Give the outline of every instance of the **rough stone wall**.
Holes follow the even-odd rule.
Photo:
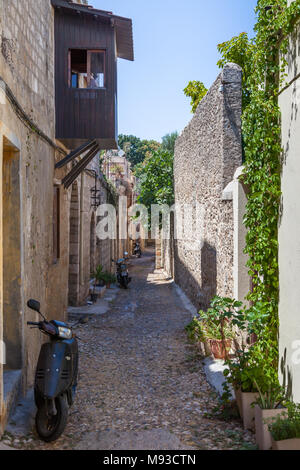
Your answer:
[[[88,170],[92,169],[96,171],[98,175],[97,182],[97,188],[100,190],[101,204],[107,204],[109,197],[109,189],[106,183],[99,173],[99,162],[96,158],[77,181],[73,185],[71,192],[72,203],[70,207],[70,243],[69,286],[69,301],[70,305],[79,305],[85,303],[89,293],[90,283],[93,274],[98,265],[102,265],[104,271],[111,271],[112,267],[113,248],[114,240],[99,240],[96,235],[96,228],[98,221],[96,209],[91,206],[91,190],[95,185],[95,175]]]
[[[53,138],[55,122],[54,117],[54,50],[53,45],[54,41],[53,22],[54,15],[50,0],[0,0],[0,19],[1,75],[8,83],[15,95],[24,106],[27,112],[49,137]]]
[[[117,239],[115,240],[105,239],[107,240],[100,240],[97,238],[96,246],[96,250],[97,264],[101,264],[104,271],[113,272],[115,271],[115,267],[113,263],[112,264],[112,259],[117,258],[116,253]],[[104,179],[102,175],[100,175],[101,193],[101,204],[107,204],[111,203],[111,197],[112,199],[111,191],[110,187]]]
[[[193,118],[176,142],[174,167],[175,195],[176,204],[182,208],[185,203],[195,208],[196,204],[200,207],[198,219],[202,222],[196,227],[196,211],[191,217],[185,216],[183,236],[174,242],[175,272],[175,280],[184,290],[197,308],[207,308],[212,297],[217,294],[223,296],[233,296],[233,212],[232,201],[222,200],[223,191],[233,178],[235,170],[242,164],[241,121],[242,91],[241,84],[241,68],[234,64],[228,64],[216,80],[199,106]]]
[[[174,225],[171,225],[168,229],[168,236],[165,236],[164,231],[161,231],[161,237],[160,244],[161,248],[160,263],[166,274],[173,279],[175,270],[174,261],[175,261],[174,256],[175,243],[174,236]]]
[[[42,310],[51,318],[64,319],[67,306],[68,254],[68,226],[69,194],[60,187],[60,258],[55,265],[53,262],[53,188],[56,182],[59,186],[60,179],[66,170],[62,170],[54,176],[54,162],[62,157],[34,132],[29,130],[17,116],[2,89],[0,93],[0,180],[6,177],[2,162],[3,156],[3,142],[5,138],[14,145],[14,151],[19,163],[19,178],[16,182],[20,190],[21,235],[21,271],[18,277],[21,299],[19,314],[19,324],[14,326],[20,329],[22,340],[20,346],[22,353],[23,387],[32,385],[38,355],[43,338],[40,334],[27,328],[26,322],[37,320],[39,316],[26,307],[26,301],[32,297],[40,300]],[[51,140],[55,140],[54,75],[54,15],[50,0],[0,0],[0,74],[25,112]],[[1,263],[7,263],[3,250],[2,239],[0,249]],[[12,212],[5,223],[15,224]],[[7,317],[0,319],[0,323],[10,321]],[[1,206],[1,218],[4,211]]]
[[[62,155],[21,121],[6,96],[6,92],[0,86],[0,191],[4,180],[8,181],[6,169],[3,164],[4,154],[4,147],[11,147],[14,161],[18,164],[18,177],[14,177],[13,193],[20,192],[19,202],[20,224],[16,224],[16,215],[19,211],[4,212],[3,197],[0,200],[0,342],[4,332],[3,323],[6,330],[17,330],[20,337],[21,362],[23,385],[23,391],[33,384],[35,369],[40,348],[44,338],[39,332],[30,330],[26,325],[26,321],[37,321],[39,316],[27,308],[26,303],[29,298],[35,298],[40,301],[42,310],[49,318],[66,319],[68,301],[70,245],[75,232],[70,234],[70,220],[72,189],[66,190],[61,185],[62,179],[70,169],[70,165],[54,172],[55,163],[61,159]],[[49,0],[0,0],[0,76],[8,86],[15,98],[26,114],[52,142],[55,142],[54,58],[54,11]],[[94,183],[94,177],[85,173],[84,178],[81,239],[82,241],[80,283],[78,290],[78,299],[83,300],[88,291],[90,277],[91,223],[93,212],[90,205],[90,190]],[[16,310],[16,323],[2,306],[6,300],[3,294],[3,273],[18,253],[20,268],[12,283],[20,297]],[[54,185],[59,188],[60,257],[54,263],[53,250]],[[95,264],[102,262],[106,269],[111,269],[110,254],[112,242],[105,242],[98,248],[94,239]],[[18,246],[14,246],[14,242],[3,244],[2,226],[19,225],[21,241]],[[3,402],[3,386],[2,367],[0,364],[0,436],[7,412]],[[77,179],[79,195],[77,204],[80,204],[81,178]],[[3,213],[8,215],[3,225]],[[103,191],[106,199],[106,188],[104,184]]]

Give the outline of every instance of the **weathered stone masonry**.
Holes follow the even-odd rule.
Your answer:
[[[61,232],[62,238],[60,262],[53,264],[53,191],[55,183],[54,168],[55,160],[61,158],[54,148],[42,139],[20,120],[2,88],[0,96],[0,181],[6,183],[2,186],[1,209],[1,242],[0,251],[1,265],[0,274],[1,290],[0,337],[4,338],[7,348],[7,361],[4,377],[4,390],[2,380],[2,368],[0,372],[0,401],[2,405],[0,425],[5,423],[7,413],[10,405],[8,397],[3,395],[7,378],[13,373],[15,378],[20,371],[24,389],[33,382],[34,371],[42,337],[26,327],[26,320],[36,320],[37,316],[27,309],[26,300],[31,297],[39,298],[44,311],[55,312],[58,318],[63,318],[67,305],[68,229],[68,194],[61,194]],[[53,142],[55,138],[54,91],[54,55],[53,10],[49,1],[39,0],[29,0],[22,2],[15,0],[0,0],[0,76],[8,86],[24,111]]]
[[[233,296],[233,207],[232,198],[227,200],[225,188],[233,179],[236,170],[242,163],[241,122],[242,101],[241,68],[234,64],[227,64],[198,107],[193,118],[176,142],[174,166],[175,202],[181,208],[186,204],[196,208],[198,204],[201,225],[196,227],[196,209],[191,219],[185,216],[184,236],[174,242],[166,240],[162,243],[162,266],[166,268],[170,275],[174,274],[175,282],[182,287],[197,308],[207,308],[213,295]]]
[[[102,263],[107,270],[111,269],[111,259],[112,244],[109,240],[98,246],[95,235],[96,213],[91,207],[91,189],[94,184],[94,175],[87,170],[68,191],[63,188],[62,179],[70,169],[70,165],[55,171],[55,164],[63,157],[61,144],[55,140],[54,59],[54,11],[49,0],[0,0],[0,229],[0,342],[4,340],[6,347],[6,366],[0,365],[0,436],[4,429],[8,414],[20,389],[24,392],[33,385],[35,368],[41,344],[45,340],[41,334],[28,328],[26,322],[39,320],[39,316],[27,308],[26,303],[29,298],[37,298],[41,303],[41,309],[50,318],[65,320],[68,303],[69,277],[69,261],[78,263],[79,275],[75,303],[81,303],[88,293],[92,267]],[[81,260],[72,251],[72,242],[80,234]],[[82,221],[81,233],[70,222],[70,216],[77,215]],[[59,233],[57,246],[60,256],[54,256],[54,231]],[[99,185],[103,191],[102,202],[108,197],[106,183],[100,180]],[[19,108],[26,114],[27,120],[18,113]],[[30,120],[35,123],[38,129],[31,127]],[[96,158],[96,165],[99,172],[99,159]],[[76,189],[78,200],[76,209]],[[57,194],[59,203],[55,204]],[[8,97],[13,97],[13,103]]]

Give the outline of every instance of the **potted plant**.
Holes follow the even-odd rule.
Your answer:
[[[105,272],[103,276],[103,279],[105,283],[107,288],[110,289],[112,284],[116,282],[116,276],[112,274],[109,272]]]
[[[236,350],[236,354],[234,358],[227,359],[225,364],[229,367],[224,372],[224,374],[227,379],[228,384],[232,385],[234,390],[239,413],[243,421],[243,428],[253,430],[255,422],[254,421],[255,416],[252,404],[258,399],[258,392],[255,386],[254,380],[257,376],[259,371],[250,361],[250,354],[247,348],[243,347],[242,349]],[[224,388],[226,389],[226,384]]]
[[[215,296],[211,302],[210,308],[205,312],[201,310],[199,313],[199,318],[203,321],[204,327],[204,333],[206,337],[213,356],[218,359],[228,359],[234,336],[234,326],[236,323],[236,319],[239,318],[242,303],[230,298]]]
[[[230,350],[232,343],[232,329],[228,326],[224,326],[222,333],[220,324],[209,318],[208,318],[206,313],[200,311],[198,317],[194,317],[192,321],[185,328],[191,341],[199,345],[202,353],[207,356],[212,355],[217,359],[225,359],[226,355]]]
[[[300,406],[293,403],[288,404],[288,416],[277,416],[277,418],[273,420],[271,424],[269,424],[269,430],[271,434],[272,438],[272,450],[300,450]]]
[[[221,326],[212,322],[205,322],[203,328],[206,350],[212,354],[215,359],[225,359],[228,355],[232,345],[232,336],[233,334],[231,328],[227,326],[223,326],[223,331],[221,331]]]
[[[272,438],[268,426],[275,417],[287,417],[287,409],[283,407],[282,403],[285,401],[285,389],[278,384],[269,385],[267,392],[262,391],[255,380],[255,383],[259,393],[259,397],[255,403],[255,426],[256,442],[260,450],[270,450],[272,446]]]
[[[94,274],[95,282],[94,286],[104,286],[104,277],[105,273],[103,271],[103,267],[104,266],[100,265],[96,268],[96,270]]]
[[[242,334],[242,341],[241,346],[237,345],[234,357],[227,359],[226,364],[228,368],[224,373],[227,377],[228,382],[232,384],[235,391],[236,399],[240,414],[243,420],[244,429],[254,429],[255,423],[255,413],[254,404],[259,398],[258,386],[265,394],[269,389],[269,385],[276,383],[278,379],[277,368],[278,362],[276,345],[271,334],[268,322],[269,316],[269,306],[268,302],[258,302],[249,308],[240,309],[232,319],[232,322]]]

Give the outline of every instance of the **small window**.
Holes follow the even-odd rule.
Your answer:
[[[101,50],[93,50],[73,49],[69,51],[69,82],[71,88],[84,89],[99,89],[105,87],[105,51]]]
[[[53,199],[53,262],[56,264],[60,257],[60,190],[58,186],[54,186]]]

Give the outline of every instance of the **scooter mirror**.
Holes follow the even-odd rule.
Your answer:
[[[27,306],[31,309],[39,313],[40,313],[40,303],[38,301],[31,299],[27,302]]]

